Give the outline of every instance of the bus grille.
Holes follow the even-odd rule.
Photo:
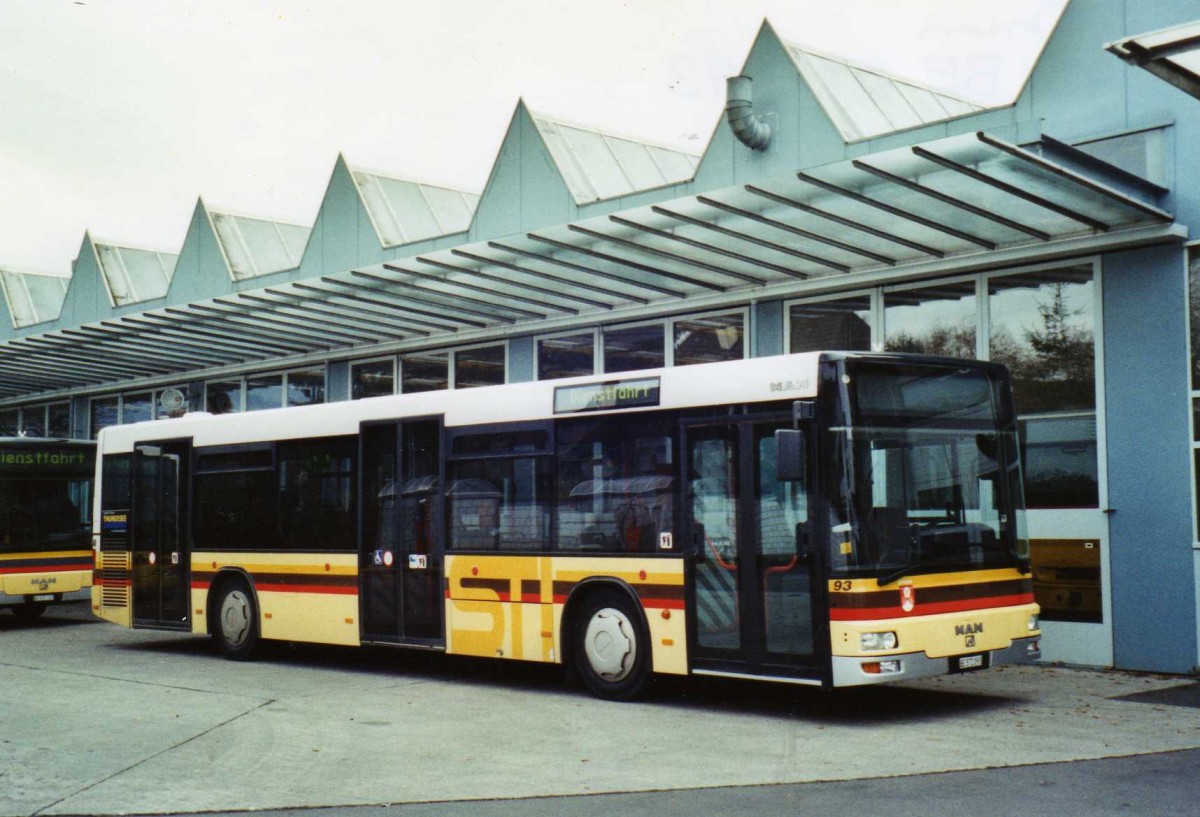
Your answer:
[[[103,607],[127,608],[129,605],[130,553],[121,551],[100,551],[99,580],[101,587],[101,603]]]

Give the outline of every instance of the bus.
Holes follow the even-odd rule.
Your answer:
[[[93,568],[91,542],[92,486],[95,468],[95,444],[89,441],[11,437],[0,438],[0,607],[6,607],[26,622],[38,618],[50,603],[66,601],[86,601],[90,596]]]
[[[598,697],[623,701],[640,695],[657,675],[731,676],[832,688],[963,672],[1038,659],[1040,633],[1023,525],[1019,452],[1009,376],[1003,366],[982,362],[890,354],[810,353],[459,390],[425,392],[240,414],[204,414],[107,428],[100,433],[95,509],[95,613],[122,626],[209,634],[219,652],[232,659],[251,658],[264,640],[350,645],[384,644],[470,656],[564,664]]]

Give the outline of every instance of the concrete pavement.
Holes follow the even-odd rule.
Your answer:
[[[625,705],[600,702],[564,685],[555,669],[396,651],[301,647],[277,649],[265,660],[244,665],[215,658],[203,638],[127,630],[91,620],[82,606],[49,613],[40,625],[23,629],[12,616],[0,616],[0,815],[165,813],[519,798],[853,780],[1126,756],[1200,748],[1200,711],[1192,679],[1043,667],[1006,668],[897,686],[825,694],[806,689],[692,679],[665,684],[649,702]]]

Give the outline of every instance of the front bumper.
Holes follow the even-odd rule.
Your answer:
[[[949,674],[955,666],[954,662],[966,656],[932,658],[921,652],[896,655],[851,657],[837,656],[832,657],[832,683],[834,687],[857,686],[931,677]],[[994,667],[1006,664],[1031,664],[1040,658],[1039,634],[1031,637],[1016,639],[1006,648],[968,654],[985,656],[984,667]],[[899,671],[881,672],[867,672],[863,666],[883,662],[898,662]]]

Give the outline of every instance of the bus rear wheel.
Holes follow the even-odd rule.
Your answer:
[[[17,618],[23,622],[32,622],[40,618],[47,608],[46,602],[37,602],[28,600],[11,608]]]
[[[615,590],[603,590],[585,599],[574,620],[573,644],[574,666],[585,686],[595,697],[616,701],[628,701],[639,697],[647,691],[651,680],[649,644],[637,610],[626,595]]]
[[[254,657],[258,650],[260,642],[257,611],[253,592],[242,580],[226,582],[217,593],[213,610],[216,616],[211,631],[215,647],[221,655],[234,660],[248,660]]]

